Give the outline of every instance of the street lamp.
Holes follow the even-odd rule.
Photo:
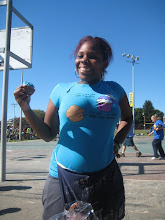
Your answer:
[[[19,128],[19,140],[22,140],[22,110],[20,107],[20,115]],[[21,86],[23,83],[23,70],[22,68],[21,81]]]
[[[15,108],[17,104],[12,103],[11,105],[14,107],[14,111],[13,124],[13,132],[15,128],[14,124],[15,126]]]
[[[144,119],[144,126],[143,124],[144,127],[144,131],[146,129],[145,124],[145,113],[143,111],[142,115]]]
[[[126,53],[121,54],[123,55],[121,56],[126,57],[129,59],[129,58],[132,60],[126,60],[126,62],[128,62],[132,63],[132,86],[133,100],[133,106],[132,110],[133,116],[133,130],[135,130],[135,118],[134,114],[135,104],[135,85],[134,80],[135,82],[134,77],[134,64],[138,64],[139,63],[135,62],[139,60],[139,56],[136,56],[128,54],[126,56]]]

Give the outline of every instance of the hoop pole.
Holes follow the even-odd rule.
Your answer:
[[[7,110],[8,92],[8,87],[9,69],[9,59],[10,45],[11,29],[12,11],[12,0],[7,0],[7,4],[6,21],[6,35],[5,50],[4,65],[3,80],[2,99],[2,110],[1,129],[1,158],[0,177],[0,181],[5,181],[6,179],[6,136],[7,118]]]
[[[19,139],[21,142],[22,138],[22,110],[20,107],[20,114],[19,127]],[[22,68],[21,79],[21,86],[23,83],[23,70]]]

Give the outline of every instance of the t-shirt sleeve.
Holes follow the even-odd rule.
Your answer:
[[[50,98],[54,105],[58,108],[59,108],[59,103],[60,105],[59,101],[60,103],[60,93],[61,87],[60,89],[60,84],[59,84],[55,86],[50,95]]]
[[[115,96],[115,97],[117,100],[119,104],[121,100],[125,92],[125,91],[122,86],[121,86],[117,83],[113,81],[108,82],[109,84],[109,85],[114,92]]]

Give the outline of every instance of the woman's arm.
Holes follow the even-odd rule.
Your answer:
[[[165,129],[165,127],[158,127],[160,128],[156,128],[156,132],[157,131]]]
[[[152,135],[154,132],[155,131],[153,131],[149,133],[148,136]]]
[[[29,104],[30,102],[30,96],[26,94],[26,86],[20,86],[15,90],[14,95],[16,100],[18,104],[19,104],[31,126],[37,134],[39,137],[48,142],[49,141],[53,140],[53,138],[57,135],[59,128],[58,110],[57,109],[54,105],[50,99],[49,102],[48,107],[46,112],[44,121],[40,120],[38,116],[32,111]]]
[[[36,114],[30,109],[26,111],[24,111],[24,113],[31,126],[40,138],[47,142],[48,142],[54,139],[56,136],[59,130],[59,124],[58,113],[57,109],[54,105],[50,99],[49,102],[48,107],[46,112],[44,121],[40,120]]]
[[[126,94],[124,94],[122,98],[120,103],[119,103],[121,111],[121,117],[120,122],[118,127],[116,137],[115,135],[114,142],[121,144],[122,142],[123,144],[123,142],[127,135],[131,127],[133,119],[132,112],[128,102],[128,99]]]
[[[162,121],[161,123],[159,123],[156,129],[156,131],[162,130],[165,129],[165,126]]]

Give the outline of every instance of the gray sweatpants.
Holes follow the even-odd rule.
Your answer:
[[[61,212],[63,212],[63,208],[62,205],[60,189],[59,185],[59,181],[58,179],[53,177],[50,175],[48,175],[44,188],[42,198],[42,202],[44,207],[43,212],[43,220],[47,220],[53,216]]]

